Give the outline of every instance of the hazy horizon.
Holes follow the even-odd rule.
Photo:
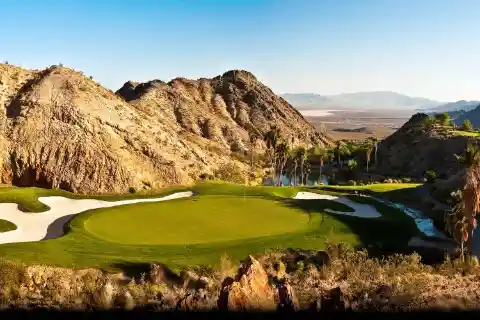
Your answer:
[[[25,0],[3,4],[0,26],[5,32],[0,50],[0,60],[28,68],[40,68],[59,63],[83,71],[107,87],[117,90],[126,80],[145,81],[156,79],[168,80],[178,77],[192,78],[213,77],[233,68],[251,71],[261,81],[278,93],[313,93],[321,95],[335,95],[345,93],[387,91],[444,102],[463,100],[480,100],[480,65],[476,56],[480,50],[480,41],[475,41],[480,33],[477,16],[480,11],[480,1],[472,0],[406,0],[402,1],[374,0],[361,1],[349,0],[299,1],[289,0],[251,0],[226,2],[218,0],[175,0],[134,2],[119,0],[69,2]]]

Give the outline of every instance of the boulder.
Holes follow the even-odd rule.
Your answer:
[[[220,310],[239,311],[253,311],[257,310],[266,311],[271,311],[276,309],[275,296],[274,290],[268,284],[269,279],[267,274],[263,268],[257,260],[250,255],[239,269],[235,279],[230,278],[226,278],[222,284],[222,288],[220,294],[217,305]]]

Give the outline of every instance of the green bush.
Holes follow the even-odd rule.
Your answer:
[[[356,182],[354,180],[350,180],[346,183],[350,186],[356,186]]]

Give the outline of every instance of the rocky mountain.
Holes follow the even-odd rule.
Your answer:
[[[438,176],[445,179],[454,175],[461,170],[461,166],[454,154],[462,154],[466,147],[469,141],[475,139],[471,137],[448,135],[436,130],[429,131],[425,130],[422,124],[428,116],[427,114],[419,113],[414,116],[397,131],[388,137],[379,144],[378,151],[378,158],[379,164],[376,172],[388,176],[396,176],[422,178],[427,170],[434,170]]]
[[[401,109],[405,110],[426,109],[437,107],[440,103],[439,102],[423,98],[413,97],[389,91],[377,91],[373,92],[362,92],[333,95],[301,94],[285,94],[281,96],[298,109],[332,108],[343,109]]]
[[[479,102],[476,108],[473,109],[467,112],[465,112],[459,116],[455,118],[454,122],[458,125],[461,125],[464,121],[468,119],[472,124],[474,128],[479,128],[480,126],[480,102]]]
[[[446,103],[447,104],[442,104],[432,109],[424,110],[416,110],[419,111],[428,113],[453,112],[457,112],[462,111],[462,110],[466,112],[476,108],[476,107],[480,105],[480,101],[471,101],[459,100],[461,101]]]
[[[81,193],[121,193],[133,188],[140,190],[190,183],[203,173],[210,173],[221,164],[233,161],[232,150],[241,152],[250,147],[249,140],[253,132],[261,136],[276,125],[282,137],[292,139],[298,144],[330,143],[329,138],[321,135],[294,109],[284,100],[278,97],[246,71],[230,71],[219,77],[199,80],[176,79],[168,83],[153,81],[143,84],[128,82],[116,94],[79,72],[59,66],[53,66],[44,70],[28,70],[0,63],[0,183],[22,186],[38,186],[48,188],[58,188]],[[257,145],[260,151],[266,147],[261,140]]]

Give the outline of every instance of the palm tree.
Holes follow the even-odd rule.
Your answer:
[[[364,145],[363,148],[365,152],[366,158],[366,171],[368,174],[369,170],[369,166],[371,159],[371,155],[374,148],[374,147],[371,142],[367,140]]]
[[[308,154],[306,148],[302,147],[300,147],[296,149],[296,156],[297,160],[300,164],[301,179],[301,183],[303,183],[304,177],[304,165],[306,158],[307,160]]]
[[[374,150],[374,162],[376,168],[377,166],[377,158],[378,144],[378,140],[375,138],[373,138]]]
[[[255,150],[257,142],[260,138],[261,137],[257,134],[259,133],[251,133],[249,137],[250,143],[250,156],[251,154],[250,161],[250,174],[249,185],[250,183],[250,179],[255,177],[255,160],[254,158],[255,154]]]
[[[336,144],[335,153],[337,158],[337,162],[340,168],[344,167],[343,166],[341,160],[341,156],[346,156],[350,155],[350,151],[347,145],[340,140],[336,142]]]
[[[283,172],[287,161],[288,161],[290,152],[288,144],[285,142],[281,142],[283,143],[278,144],[276,148],[276,159],[278,159],[277,163],[278,175],[278,184],[280,184],[282,177]]]
[[[272,159],[271,160],[271,167],[273,172],[273,176],[272,180],[275,181],[276,175],[276,150],[278,142],[279,133],[279,129],[275,126],[273,126],[270,131],[269,131],[264,135],[264,139],[266,143],[267,147],[271,152]]]
[[[453,218],[447,225],[448,231],[461,243],[462,255],[463,256],[464,242],[466,244],[468,255],[471,256],[473,243],[473,233],[477,225],[475,216],[480,210],[480,147],[477,143],[468,145],[464,156],[457,156],[457,157],[465,167],[464,184],[462,196],[459,202],[455,207],[452,214]]]

